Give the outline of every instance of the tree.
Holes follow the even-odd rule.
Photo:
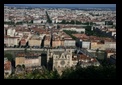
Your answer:
[[[96,55],[98,58],[98,55],[99,49],[96,49]]]
[[[76,20],[75,19],[75,24],[81,24],[81,22]]]
[[[29,42],[27,40],[25,47],[29,46]]]
[[[71,20],[70,24],[75,24],[74,20]]]
[[[77,39],[75,44],[76,44],[77,49],[78,48],[82,48],[82,41],[79,40],[81,39]]]
[[[61,28],[59,27],[61,26],[57,25],[57,29]]]
[[[25,55],[27,52],[27,48],[24,49]]]
[[[69,35],[72,39],[76,40],[77,38],[71,34],[78,33],[76,31],[64,30],[63,30],[65,33]]]
[[[115,79],[116,77],[116,66],[114,65],[115,66],[110,65],[108,66],[103,66],[105,67],[101,66],[97,67],[93,66],[88,66],[90,67],[84,68],[78,67],[75,69],[74,70],[70,68],[65,70],[65,72],[64,70],[61,76],[61,79]]]
[[[37,31],[37,35],[40,36],[40,33],[38,32]]]
[[[14,45],[14,49],[15,48],[18,46]]]
[[[111,21],[105,21],[105,25],[113,25],[113,22]]]
[[[57,70],[55,69],[53,72],[52,80],[53,79],[60,79],[60,76]]]
[[[6,44],[4,44],[4,47],[6,47]]]
[[[32,20],[28,23],[33,23],[33,20]]]
[[[10,61],[14,60],[13,59],[13,55],[9,53],[7,53],[3,56],[5,57]]]
[[[23,64],[22,63],[22,68],[25,69],[25,65]]]
[[[21,65],[17,65],[16,67],[21,68],[22,66]]]
[[[81,30],[81,34],[84,34],[83,30],[82,32]]]
[[[62,20],[61,24],[66,24],[66,20]]]
[[[47,20],[47,22],[50,23],[52,23],[52,21],[49,16],[46,10]]]

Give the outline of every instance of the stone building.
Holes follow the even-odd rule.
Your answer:
[[[96,58],[88,57],[88,56],[81,53],[82,54],[78,54],[78,55],[71,51],[73,50],[69,49],[66,49],[62,51],[52,51],[51,49],[49,50],[48,48],[47,55],[47,65],[48,69],[52,70],[56,70],[55,69],[59,72],[59,74],[63,73],[61,72],[67,68],[74,67],[80,63],[79,65],[82,67],[85,67],[93,65],[94,66],[99,66],[100,64],[97,60]]]
[[[47,62],[48,66],[52,66],[52,70],[57,69],[57,70],[59,73],[66,68],[73,66],[72,65],[72,50],[66,50],[65,52],[63,51],[57,52],[53,51],[53,52],[50,50],[48,50],[47,53]],[[49,62],[52,60],[52,63]]]
[[[41,66],[41,56],[37,55],[39,54],[30,53],[25,55],[24,53],[19,53],[16,55],[15,62],[15,66],[19,65],[23,65],[24,63],[25,67],[31,67],[36,66],[34,67],[38,66]]]

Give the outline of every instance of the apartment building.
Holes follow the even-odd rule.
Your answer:
[[[17,37],[4,36],[4,44],[7,46],[12,46],[16,45],[17,46],[19,42],[19,39],[21,38]]]
[[[12,36],[13,37],[15,33],[15,29],[14,28],[11,28],[7,29],[7,35]]]
[[[50,47],[51,37],[49,36],[45,36],[44,45],[44,47]]]
[[[35,46],[36,46],[40,47],[42,42],[42,38],[41,38],[38,36],[33,36],[29,39],[28,43],[29,41],[29,46],[32,46],[30,47]]]
[[[26,54],[26,55],[23,53],[19,53],[16,55],[15,62],[15,66],[19,65],[23,65],[24,63],[25,67],[31,67],[36,66],[34,67],[38,66],[41,66],[41,56],[37,54],[31,53]]]
[[[64,39],[64,46],[67,47],[73,46],[74,48],[76,41],[72,39]]]

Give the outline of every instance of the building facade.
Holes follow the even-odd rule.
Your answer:
[[[15,59],[15,66],[20,65],[25,65],[25,67],[31,67],[36,66],[34,67],[38,66],[41,66],[41,56],[37,55],[29,54],[28,55],[22,54],[16,54],[18,55]]]

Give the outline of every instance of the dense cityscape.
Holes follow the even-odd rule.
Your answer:
[[[116,10],[109,8],[82,8],[60,7],[34,7],[24,6],[4,5],[4,79],[115,79],[116,77]]]

